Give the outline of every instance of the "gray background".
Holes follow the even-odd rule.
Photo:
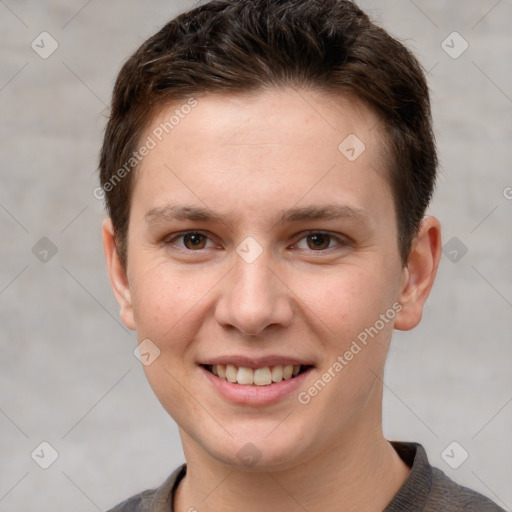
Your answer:
[[[100,235],[103,206],[91,193],[97,185],[95,170],[113,82],[122,62],[150,35],[176,14],[194,4],[186,1],[0,1],[1,65],[0,69],[1,159],[0,221],[2,226],[0,289],[1,316],[0,427],[0,511],[104,510],[139,490],[159,484],[183,459],[176,426],[160,406],[146,382],[139,362],[132,354],[137,338],[121,325],[106,274]],[[487,495],[509,511],[512,506],[512,381],[511,375],[512,239],[512,172],[512,98],[512,5],[509,0],[437,1],[360,1],[374,18],[416,52],[428,72],[442,170],[431,211],[443,224],[444,243],[457,236],[445,249],[437,281],[420,326],[410,333],[396,333],[387,367],[384,422],[387,438],[420,441],[426,448],[432,462],[452,478]],[[42,469],[30,455],[45,440],[58,452],[58,459],[47,469]],[[440,454],[454,440],[470,454],[458,469],[452,469]],[[30,46],[46,30],[60,45],[53,54],[44,60]],[[48,462],[52,452],[43,446],[33,456],[40,463]],[[459,36],[446,37],[456,30],[470,46],[461,56],[453,58],[464,46]],[[58,252],[41,253],[50,246],[42,238],[49,238]],[[451,462],[460,460],[462,450],[456,446]]]

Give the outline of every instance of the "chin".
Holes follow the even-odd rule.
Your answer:
[[[300,460],[306,458],[303,452],[305,448],[303,436],[296,438],[284,430],[281,436],[276,436],[271,441],[268,432],[272,429],[263,429],[253,430],[247,429],[243,434],[239,433],[236,437],[225,439],[223,443],[215,443],[212,447],[211,438],[203,444],[203,449],[218,461],[234,470],[248,472],[270,472],[286,470],[298,464]]]

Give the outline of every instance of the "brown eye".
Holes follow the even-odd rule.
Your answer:
[[[183,235],[183,240],[184,246],[188,249],[203,249],[205,245],[207,238],[206,236],[200,233],[189,233]]]
[[[330,243],[331,238],[330,235],[321,233],[316,233],[311,235],[307,236],[307,241],[309,249],[318,250],[322,250],[328,248]]]

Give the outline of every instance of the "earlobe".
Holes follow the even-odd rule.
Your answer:
[[[117,251],[113,225],[111,219],[108,218],[104,220],[102,230],[104,251],[110,280],[114,295],[117,302],[120,307],[120,314],[122,322],[130,329],[135,330],[135,326],[131,294],[129,282],[127,276],[126,270],[122,264]]]
[[[436,275],[441,256],[441,229],[439,221],[434,217],[424,217],[417,235],[413,241],[407,265],[403,270],[403,280],[399,298],[402,308],[395,321],[395,328],[401,330],[409,330],[417,326],[421,320],[424,306],[432,288]]]

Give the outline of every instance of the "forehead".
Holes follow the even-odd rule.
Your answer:
[[[158,141],[172,143],[171,139],[181,134],[180,143],[187,142],[195,143],[196,139],[190,136],[195,134],[204,137],[201,142],[205,143],[213,140],[215,144],[229,146],[267,143],[303,145],[322,138],[325,142],[318,149],[325,149],[328,144],[350,133],[359,135],[364,141],[366,148],[372,150],[373,143],[381,142],[383,132],[379,116],[356,97],[313,90],[308,91],[288,87],[266,89],[245,93],[202,94],[192,98],[175,101],[158,109],[148,124],[147,134],[153,134]]]
[[[269,90],[251,94],[224,94],[198,95],[192,100],[174,102],[159,111],[150,122],[141,140],[152,140],[154,146],[142,160],[137,170],[134,195],[144,199],[146,209],[158,207],[187,198],[187,204],[193,202],[198,206],[207,206],[216,211],[258,212],[261,217],[265,211],[285,209],[300,202],[304,205],[321,201],[346,203],[357,210],[370,205],[378,190],[391,198],[391,192],[386,180],[381,148],[383,139],[378,116],[359,101],[338,95],[289,88]],[[374,213],[378,214],[379,201],[374,201]]]

